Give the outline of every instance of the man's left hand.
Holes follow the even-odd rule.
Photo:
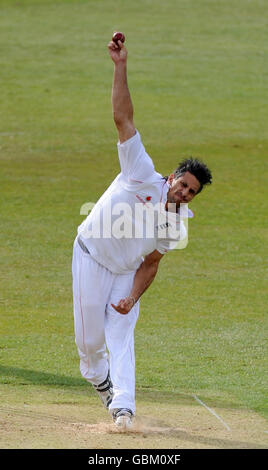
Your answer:
[[[118,303],[117,305],[111,304],[114,309],[121,314],[128,314],[129,312],[133,307],[135,303],[135,299],[132,297],[126,297],[125,299],[121,299]]]

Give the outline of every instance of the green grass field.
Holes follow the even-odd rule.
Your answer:
[[[158,172],[170,174],[183,157],[193,155],[206,161],[213,173],[213,185],[194,200],[191,205],[196,217],[190,221],[189,243],[186,249],[170,253],[162,260],[157,278],[142,298],[140,318],[136,328],[137,398],[173,403],[177,393],[199,396],[212,407],[215,403],[234,409],[247,409],[267,418],[267,226],[267,190],[268,118],[267,5],[265,0],[172,0],[100,1],[72,0],[0,0],[0,87],[1,275],[1,333],[0,358],[2,405],[72,403],[74,407],[93,393],[81,377],[73,333],[71,269],[72,247],[77,228],[83,219],[79,209],[85,202],[96,201],[119,171],[116,146],[117,136],[112,118],[111,91],[113,67],[106,46],[114,30],[124,30],[129,54],[128,70],[129,84],[135,110],[135,123]]]

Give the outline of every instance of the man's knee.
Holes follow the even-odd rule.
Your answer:
[[[80,353],[87,358],[89,358],[94,355],[95,356],[102,355],[102,354],[105,349],[104,338],[90,338],[84,339],[82,335],[77,335],[76,338],[76,344],[78,349]]]

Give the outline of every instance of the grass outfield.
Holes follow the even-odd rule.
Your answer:
[[[189,243],[186,249],[170,253],[163,258],[156,280],[142,298],[140,318],[136,328],[137,399],[173,403],[177,393],[198,396],[212,407],[216,403],[234,410],[245,409],[267,418],[267,261],[267,227],[265,223],[267,192],[268,115],[266,1],[175,0],[99,1],[0,0],[0,31],[1,101],[0,105],[1,261],[1,299],[0,389],[8,406],[32,402],[46,404],[72,402],[74,406],[88,394],[93,394],[81,377],[73,333],[71,270],[72,246],[77,227],[83,219],[79,209],[85,202],[96,201],[119,171],[116,146],[117,137],[111,111],[111,90],[113,65],[105,48],[114,30],[124,30],[129,56],[129,85],[135,108],[135,123],[158,172],[169,174],[183,157],[192,155],[204,159],[213,172],[213,185],[194,200],[191,207],[196,214],[189,227]]]

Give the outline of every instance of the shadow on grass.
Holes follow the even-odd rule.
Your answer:
[[[85,391],[86,395],[90,394],[95,395],[94,387],[89,387],[88,382],[81,377],[81,378],[67,376],[45,372],[13,367],[4,366],[0,365],[1,384],[5,384],[26,385],[51,386],[67,388],[66,387],[77,389],[81,392]],[[156,401],[160,404],[171,403],[192,406],[199,406],[193,398],[192,393],[184,393],[177,391],[165,391],[149,389],[141,387],[137,387],[136,394],[137,400],[152,402]],[[229,408],[236,409],[242,408],[244,407],[240,404],[221,399],[217,399],[205,398],[207,404],[211,403],[211,406],[231,409]]]
[[[83,378],[70,377],[57,374],[52,374],[50,373],[32,370],[15,367],[11,367],[5,366],[0,365],[0,374],[2,377],[1,382],[8,384],[16,383],[18,385],[26,385],[30,384],[37,385],[51,385],[55,386],[76,387],[88,387],[88,385]]]

